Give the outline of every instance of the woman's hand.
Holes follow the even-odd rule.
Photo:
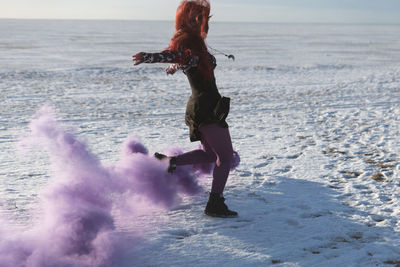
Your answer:
[[[166,70],[167,75],[173,75],[178,69],[178,64],[171,64]]]
[[[146,57],[145,54],[147,53],[141,52],[139,53],[138,53],[132,56],[134,63],[134,65],[138,65],[145,62],[146,61]]]

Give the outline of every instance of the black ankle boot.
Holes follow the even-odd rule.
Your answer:
[[[176,170],[176,157],[167,157],[166,155],[156,152],[154,155],[157,159],[162,160],[166,158],[169,158],[169,163],[168,172],[171,173]]]
[[[219,194],[214,193],[210,193],[210,196],[207,204],[205,210],[205,214],[212,217],[220,217],[224,218],[233,217],[237,217],[238,213],[234,211],[229,210],[227,206],[224,202],[225,200],[226,199]]]

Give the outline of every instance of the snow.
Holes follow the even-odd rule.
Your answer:
[[[240,153],[241,163],[231,174],[225,191],[228,207],[239,212],[239,218],[227,219],[210,218],[202,214],[208,195],[182,196],[182,202],[171,209],[152,209],[146,212],[146,205],[139,201],[132,204],[136,209],[130,217],[124,214],[113,213],[116,226],[112,233],[114,242],[125,244],[125,251],[113,262],[116,266],[393,266],[400,263],[399,185],[400,121],[400,26],[396,25],[295,24],[258,24],[212,23],[208,40],[212,47],[236,56],[235,62],[217,54],[217,84],[222,94],[232,98],[231,112],[228,118],[234,149]],[[57,178],[52,175],[49,156],[43,151],[19,154],[17,141],[27,135],[29,123],[38,109],[49,103],[56,108],[60,122],[79,139],[87,143],[89,149],[105,166],[115,164],[119,157],[122,144],[134,132],[151,152],[178,146],[186,150],[197,148],[198,144],[189,142],[187,129],[183,120],[186,101],[190,93],[186,77],[182,74],[166,77],[163,65],[131,66],[130,55],[140,51],[157,51],[166,47],[174,29],[171,22],[0,20],[0,87],[2,103],[0,107],[0,188],[0,243],[7,245],[5,224],[27,232],[42,218],[41,195]],[[211,182],[210,176],[197,180],[205,191],[209,190]]]

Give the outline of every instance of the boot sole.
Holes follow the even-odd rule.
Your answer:
[[[219,218],[233,218],[238,217],[238,214],[234,215],[223,215],[214,213],[206,212],[205,211],[205,215],[212,217]]]

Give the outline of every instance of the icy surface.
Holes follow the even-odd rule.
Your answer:
[[[128,221],[126,213],[110,212],[115,227],[106,227],[112,241],[126,248],[118,260],[108,259],[117,266],[364,266],[386,266],[400,264],[399,188],[400,184],[400,26],[384,25],[313,25],[212,23],[208,39],[210,46],[236,56],[235,63],[217,54],[217,84],[222,94],[232,98],[231,111],[228,120],[235,150],[240,154],[241,164],[230,176],[225,193],[229,207],[238,211],[240,216],[234,219],[216,219],[203,216],[207,195],[184,196],[179,205],[169,209],[145,211],[148,203],[139,201],[131,204],[136,210]],[[40,108],[47,104],[54,106],[61,124],[83,142],[103,166],[111,166],[118,162],[122,145],[132,133],[136,134],[151,153],[178,146],[186,150],[197,148],[198,144],[189,142],[187,129],[183,119],[186,101],[190,93],[186,77],[181,73],[167,77],[163,65],[131,66],[131,55],[140,51],[157,51],[166,47],[173,31],[173,22],[159,22],[0,20],[0,222],[0,254],[4,253],[5,236],[10,236],[9,228],[30,231],[45,214],[42,203],[43,194],[57,178],[50,167],[51,157],[44,151],[18,152],[18,141],[29,133],[29,123]],[[211,179],[207,177],[198,181],[205,192],[210,189]]]

